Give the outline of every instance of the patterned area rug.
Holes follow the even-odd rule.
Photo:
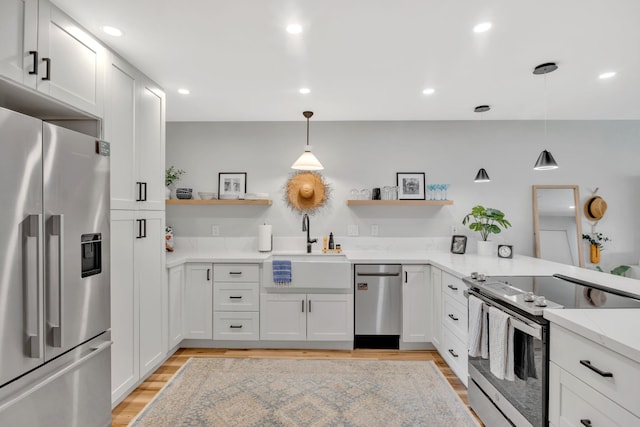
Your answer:
[[[460,427],[477,425],[472,416],[432,361],[393,361],[274,359],[191,358],[160,393],[130,425],[138,427],[147,426],[354,426],[443,426]]]

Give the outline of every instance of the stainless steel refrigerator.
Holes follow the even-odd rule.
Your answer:
[[[8,110],[0,108],[0,426],[105,426],[111,424],[110,381],[110,326],[109,145],[94,138]]]

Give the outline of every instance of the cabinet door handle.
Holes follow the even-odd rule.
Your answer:
[[[305,302],[303,299],[301,302],[301,312],[304,313]]]
[[[240,296],[229,296],[229,299],[241,299],[244,297]]]
[[[42,77],[43,82],[44,81],[48,81],[51,80],[51,59],[49,58],[42,58],[42,61],[45,62],[46,66],[46,73],[44,77]]]
[[[588,419],[582,419],[581,418],[580,423],[586,427],[592,427],[592,424],[590,420]]]
[[[142,196],[142,182],[136,182],[137,191],[136,200],[137,201],[143,201]]]
[[[590,361],[588,360],[580,360],[580,364],[597,373],[598,374],[603,377],[613,377],[613,373],[603,371],[592,365]]]
[[[459,355],[455,353],[453,349],[448,349],[448,351],[454,358],[458,358],[459,356]]]
[[[206,278],[207,276],[207,281],[210,281],[210,275],[211,269],[207,269],[207,274]]]
[[[142,219],[143,227],[143,236],[141,237],[146,238],[147,236],[147,221],[146,219]]]
[[[311,311],[311,300],[308,300],[308,313],[311,313],[312,309]]]
[[[405,271],[405,283],[408,283],[408,272]]]
[[[38,73],[38,52],[36,51],[29,51],[29,54],[33,56],[33,69],[30,71],[29,72],[30,75],[37,75]]]
[[[456,317],[452,314],[448,314],[448,317],[455,321],[458,321],[459,319],[460,318]]]
[[[136,219],[137,225],[137,233],[136,238],[138,239],[143,238],[142,231],[142,219]]]
[[[450,283],[447,287],[452,290],[455,291],[459,290],[457,289],[459,288],[451,284]]]
[[[229,327],[232,329],[239,329],[243,327],[243,325],[230,325]]]
[[[143,201],[147,201],[147,182],[144,182],[142,183],[144,187],[144,192]]]

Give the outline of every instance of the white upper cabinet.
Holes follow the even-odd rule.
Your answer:
[[[107,50],[91,35],[78,24],[46,0],[3,0],[0,5],[0,29],[2,36],[0,46],[0,75],[48,95],[57,100],[97,117],[102,117],[103,111],[105,75],[105,61]]]
[[[164,93],[147,80],[145,79],[140,82],[138,96],[138,104],[136,110],[136,155],[138,170],[138,186],[142,186],[142,193],[138,199],[141,209],[160,210],[165,210],[165,183],[164,179],[165,173],[165,142]]]
[[[0,33],[2,34],[0,46],[0,75],[16,82],[30,86],[35,86],[36,76],[34,72],[34,63],[35,55],[28,52],[35,52],[37,48],[37,30],[38,4],[37,0],[1,0],[0,5]]]

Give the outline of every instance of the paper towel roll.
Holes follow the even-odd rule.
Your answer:
[[[265,224],[263,225],[259,225],[258,240],[258,248],[260,252],[270,252],[272,249],[272,226]]]

